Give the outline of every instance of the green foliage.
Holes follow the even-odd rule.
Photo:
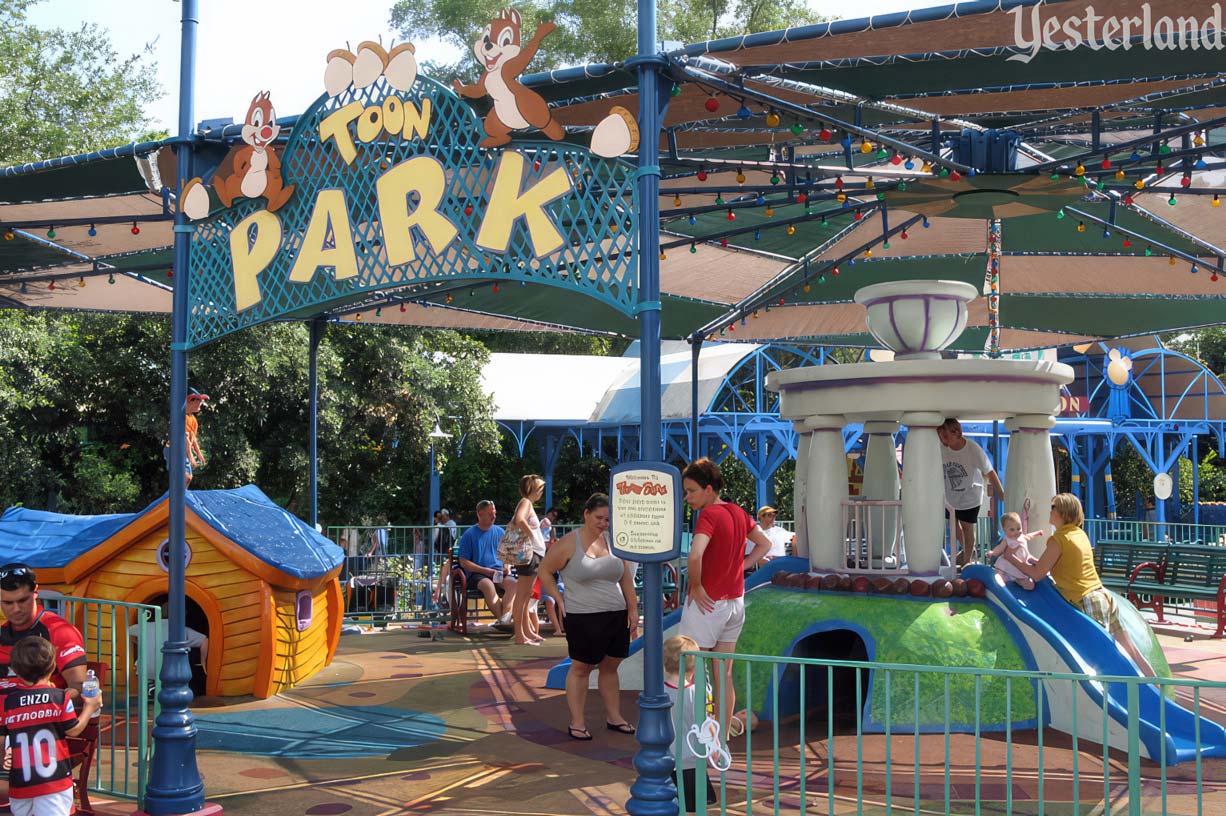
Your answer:
[[[543,70],[581,63],[617,62],[636,53],[637,3],[632,0],[535,0],[515,6],[524,19],[524,41],[531,37],[539,23],[554,22],[559,29],[549,36],[530,70]],[[667,0],[657,4],[659,38],[663,40],[697,41],[803,25],[821,20],[802,0],[707,0],[698,3]],[[391,10],[391,23],[401,36],[411,39],[437,37],[468,52],[481,31],[506,5],[492,0],[397,0]],[[467,63],[466,72],[471,75],[477,68],[475,61]]]
[[[1165,346],[1199,360],[1211,371],[1221,377],[1226,375],[1226,327],[1217,326],[1208,328],[1164,336],[1160,338]]]
[[[162,443],[169,438],[167,416],[169,324],[166,320],[128,316],[0,311],[0,506],[20,504],[69,512],[133,511],[165,492],[167,481]],[[478,376],[488,354],[481,344],[452,332],[373,327],[332,327],[320,349],[320,493],[322,522],[352,523],[363,518],[421,524],[428,483],[428,435],[437,417],[464,436],[465,454],[479,457],[498,449],[498,436]],[[228,488],[255,482],[275,500],[304,516],[308,515],[308,329],[303,324],[269,324],[224,338],[190,355],[189,383],[211,397],[200,417],[200,438],[208,463],[194,475],[192,489]],[[455,449],[454,438],[438,450],[443,464]]]
[[[81,153],[130,142],[145,129],[144,106],[161,95],[147,47],[144,53],[122,56],[116,53],[105,30],[89,23],[74,31],[37,28],[26,19],[31,0],[0,0],[0,90],[0,164],[9,165],[41,158]]]

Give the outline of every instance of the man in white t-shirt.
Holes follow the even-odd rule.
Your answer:
[[[946,503],[954,510],[962,549],[956,560],[959,566],[970,563],[973,558],[976,541],[976,526],[981,506],[987,501],[989,515],[993,514],[992,504],[994,496],[1004,497],[1004,488],[985,451],[975,442],[964,437],[958,419],[948,418],[938,428],[938,436],[942,444],[942,458]],[[985,496],[985,482],[992,488]]]
[[[794,534],[787,531],[775,525],[777,513],[776,509],[767,505],[759,509],[757,515],[759,527],[771,542],[769,550],[757,563],[754,567],[759,567],[772,559],[787,556],[787,546],[794,540]],[[746,556],[752,551],[754,545],[747,540],[746,545]]]

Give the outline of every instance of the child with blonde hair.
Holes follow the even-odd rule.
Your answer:
[[[681,665],[682,651],[699,651],[699,647],[695,640],[685,635],[678,635],[665,640],[663,651],[663,660],[665,680],[665,689],[673,706],[675,731],[672,752],[682,772],[682,787],[678,794],[684,799],[686,813],[696,812],[696,770],[698,754],[693,751],[688,735],[697,728],[696,722],[701,721],[705,716],[706,705],[697,702],[693,677],[696,658],[691,658],[686,661],[684,682],[681,677]],[[718,800],[708,775],[706,786],[706,804],[715,804]]]
[[[1028,544],[1030,540],[1041,537],[1044,533],[1041,529],[1030,533],[1023,533],[1020,515],[1015,512],[1004,513],[1001,519],[1001,528],[1004,534],[999,544],[987,556],[997,559],[994,565],[996,570],[1002,577],[1012,580],[1028,590],[1035,587],[1034,579],[1026,575],[1014,565],[1011,559],[1003,556],[1007,552],[1014,558],[1032,565],[1037,561],[1029,552]]]

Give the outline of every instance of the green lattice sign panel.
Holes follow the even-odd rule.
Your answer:
[[[455,91],[421,75],[394,88],[390,68],[362,88],[355,82],[323,96],[297,120],[283,150],[277,150],[275,115],[266,94],[256,96],[243,127],[243,137],[210,178],[185,187],[182,208],[197,221],[191,241],[189,346],[198,346],[239,329],[272,320],[313,315],[358,304],[415,299],[481,280],[526,281],[583,292],[629,314],[634,313],[638,228],[634,168],[623,159],[601,157],[586,147],[533,132],[499,147],[482,147],[489,127]]]

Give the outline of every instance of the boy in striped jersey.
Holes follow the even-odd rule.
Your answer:
[[[9,770],[9,797],[13,816],[69,816],[73,810],[73,784],[66,737],[77,736],[86,728],[93,712],[99,708],[100,697],[82,697],[82,712],[77,713],[66,691],[53,686],[49,680],[56,669],[56,654],[50,642],[40,637],[26,637],[12,647],[10,666],[18,681],[5,690],[0,712],[0,731],[8,737],[4,764]]]

